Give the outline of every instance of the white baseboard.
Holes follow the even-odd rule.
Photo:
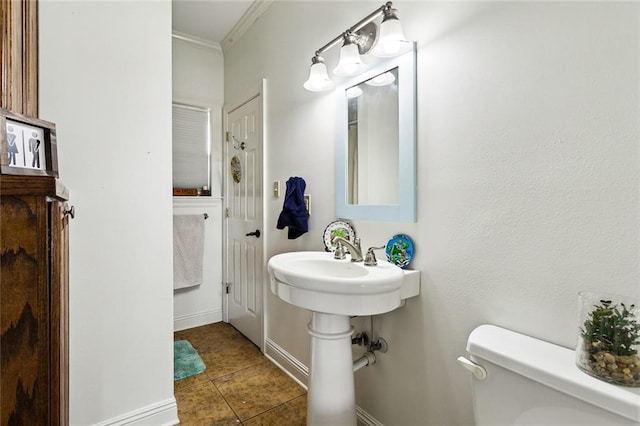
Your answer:
[[[265,341],[265,356],[269,359],[304,388],[308,389],[308,383],[309,371],[308,367],[298,360],[277,344],[268,338]],[[356,405],[356,411],[358,423],[367,426],[385,426],[360,407]]]
[[[277,344],[268,338],[265,341],[265,356],[291,377],[303,387],[307,390],[307,386],[309,373],[308,367],[298,360]]]
[[[358,424],[361,424],[365,426],[385,426],[367,412],[358,406],[356,406],[356,412],[357,416]]]
[[[179,423],[177,404],[175,398],[171,398],[162,401],[105,421],[96,424],[95,426],[171,426]]]
[[[222,309],[216,309],[197,313],[174,317],[174,331],[178,331],[214,323],[222,321]]]

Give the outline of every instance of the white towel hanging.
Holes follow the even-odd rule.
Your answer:
[[[178,289],[200,285],[203,281],[203,264],[204,250],[205,216],[201,214],[197,215],[173,215],[174,271],[174,289]]]

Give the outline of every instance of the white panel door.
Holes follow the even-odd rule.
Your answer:
[[[263,244],[262,227],[263,221],[262,164],[263,153],[262,138],[262,96],[257,96],[230,112],[227,117],[229,139],[226,143],[226,186],[225,201],[227,210],[226,259],[226,282],[228,286],[227,303],[227,315],[229,323],[262,349],[262,316]]]

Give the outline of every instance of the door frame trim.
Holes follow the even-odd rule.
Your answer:
[[[262,78],[256,86],[234,103],[223,106],[223,143],[222,156],[224,164],[222,168],[223,174],[222,179],[223,195],[223,228],[222,251],[222,276],[221,289],[223,293],[222,320],[229,323],[228,307],[229,294],[225,294],[225,285],[228,274],[227,268],[228,226],[226,213],[228,198],[226,193],[229,176],[228,166],[226,160],[230,143],[224,137],[229,130],[229,114],[256,98],[260,98],[260,121],[261,135],[260,142],[262,146],[262,205],[262,217],[260,229],[264,230],[261,237],[262,253],[262,286],[260,310],[260,349],[263,354],[265,350],[266,324],[265,313],[268,284],[268,274],[266,266],[267,240],[269,234],[265,225],[267,189],[266,182],[266,149],[267,145],[266,128],[266,79]]]

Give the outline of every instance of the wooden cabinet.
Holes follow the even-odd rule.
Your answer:
[[[0,106],[22,114],[37,117],[38,113],[38,0],[0,0]]]
[[[0,391],[0,425],[68,425],[68,225],[71,214],[67,205],[68,195],[66,189],[54,177],[0,175]]]

